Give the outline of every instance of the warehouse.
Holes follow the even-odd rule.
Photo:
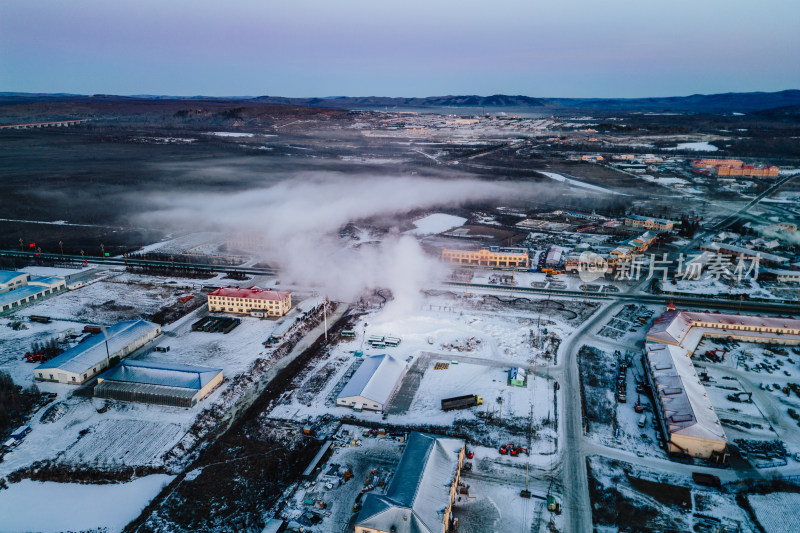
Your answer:
[[[223,374],[221,369],[172,363],[126,360],[99,376],[93,393],[97,397],[102,398],[190,408],[205,397],[223,381]]]
[[[406,373],[406,365],[402,362],[388,354],[367,357],[350,379],[337,397],[337,406],[350,407],[356,410],[366,409],[379,411],[383,411]]]
[[[355,525],[355,533],[444,533],[450,529],[451,513],[465,453],[465,440],[451,438],[443,438],[416,432],[412,432],[394,475],[384,494],[369,493],[365,497]]]
[[[0,313],[6,313],[16,309],[23,305],[36,301],[66,289],[66,282],[64,278],[55,276],[35,276],[24,272],[4,271],[0,270]]]
[[[678,311],[672,307],[660,316],[647,333],[644,362],[647,378],[657,399],[655,406],[662,431],[672,453],[708,459],[723,459],[726,452],[727,440],[713,407],[695,371],[691,356],[703,337],[721,337],[760,343],[800,344],[800,320],[780,317],[764,317],[753,315],[737,315],[703,312]]]
[[[291,292],[268,289],[262,289],[258,287],[242,288],[230,286],[216,289],[208,294],[208,305],[211,312],[228,312],[238,314],[253,314],[254,310],[258,314],[265,314],[269,316],[284,316],[292,307]]]
[[[120,322],[105,329],[105,333],[100,333],[93,335],[81,343],[39,366],[34,372],[35,380],[48,381],[80,385],[94,378],[101,372],[146,344],[161,333],[161,326],[142,320]]]

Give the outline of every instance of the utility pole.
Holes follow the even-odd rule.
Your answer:
[[[326,297],[323,297],[323,304],[324,326],[324,334],[325,342],[327,345],[328,339],[327,316],[327,301]]]

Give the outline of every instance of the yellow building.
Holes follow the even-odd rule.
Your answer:
[[[264,311],[269,316],[284,316],[292,307],[291,292],[268,289],[262,289],[254,286],[249,288],[229,287],[219,288],[208,294],[208,304],[210,312],[227,312],[237,314],[250,314],[252,310]]]
[[[674,221],[666,219],[650,217],[646,217],[635,215],[630,215],[625,218],[624,223],[625,225],[648,230],[665,231],[671,231],[674,227]]]
[[[511,267],[528,268],[530,263],[527,251],[523,249],[517,248],[510,249],[506,248],[493,247],[488,249],[483,249],[475,251],[464,251],[443,249],[441,259],[447,262],[466,265],[497,267]]]

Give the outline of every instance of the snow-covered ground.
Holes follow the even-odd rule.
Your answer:
[[[695,151],[712,152],[720,150],[718,147],[713,145],[706,141],[702,142],[693,142],[679,143],[676,147],[668,148],[664,148],[667,150],[686,150]]]
[[[125,483],[112,485],[97,485],[32,481],[26,480],[10,485],[8,489],[0,491],[0,530],[7,532],[22,532],[103,531],[114,532],[121,531],[127,524],[138,516],[141,511],[174,476],[154,474]]]
[[[436,213],[424,217],[413,222],[415,229],[407,231],[406,233],[420,236],[436,234],[442,233],[452,229],[463,225],[467,220],[466,218],[440,213]]]
[[[601,192],[609,194],[622,194],[605,188],[575,180],[556,173],[540,171],[537,172],[547,177],[556,181],[563,182],[575,187],[591,190],[597,192]]]

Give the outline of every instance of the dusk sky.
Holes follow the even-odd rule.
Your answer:
[[[800,87],[800,2],[793,0],[603,0],[566,0],[559,2],[496,0],[484,2],[465,0],[352,0],[234,1],[188,0],[5,0],[0,3],[0,91],[192,95],[369,96],[427,96],[451,94],[520,94],[545,97],[619,97],[662,96],[739,91],[773,91]]]

